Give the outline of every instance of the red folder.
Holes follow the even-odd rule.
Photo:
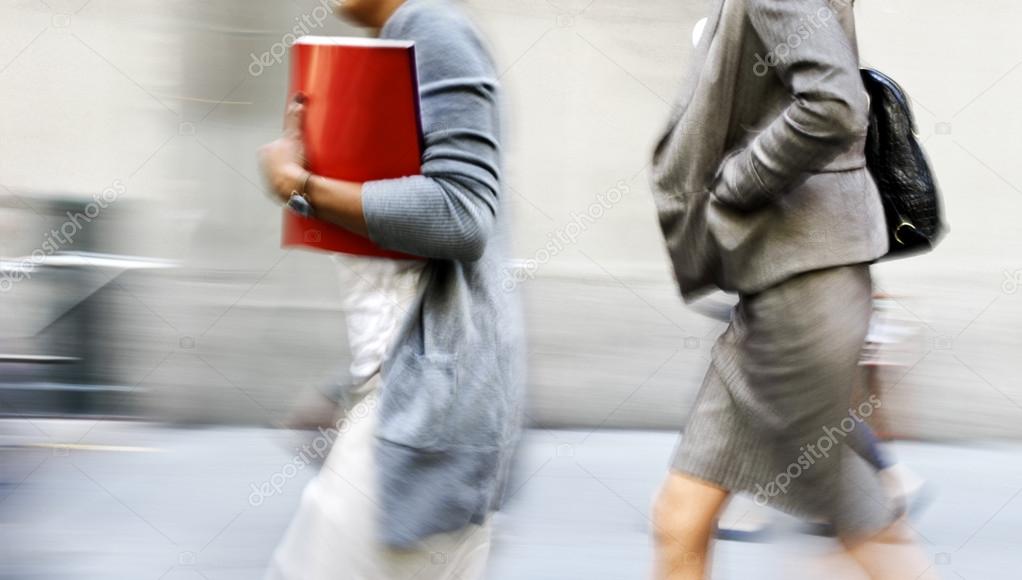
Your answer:
[[[358,183],[420,174],[423,148],[413,42],[356,38],[306,36],[299,39],[291,49],[290,96],[300,91],[306,95],[304,133],[307,168],[316,175]],[[306,217],[284,207],[282,247],[299,246],[333,252],[395,258],[415,257],[381,248],[368,239],[331,223],[312,217]]]

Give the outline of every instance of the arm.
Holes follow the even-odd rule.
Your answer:
[[[713,195],[726,205],[741,210],[754,210],[767,204],[790,188],[805,174],[821,168],[847,150],[867,129],[867,97],[862,86],[855,49],[840,23],[839,16],[826,0],[746,0],[748,17],[768,53],[778,57],[770,62],[776,75],[793,96],[793,102],[745,148],[725,159],[713,187]],[[778,58],[786,50],[787,56]]]
[[[457,15],[447,12],[410,7],[389,36],[412,39],[416,42],[425,146],[421,175],[399,179],[374,181],[363,184],[361,192],[362,209],[369,238],[382,247],[431,258],[470,261],[481,258],[494,226],[499,204],[499,164],[497,82],[486,53],[469,25]]]
[[[420,104],[425,140],[421,176],[356,183],[309,175],[302,166],[301,130],[304,111],[302,94],[288,107],[284,136],[260,149],[261,165],[272,188],[283,202],[294,192],[304,192],[318,216],[367,237],[382,247],[429,258],[469,261],[481,258],[494,226],[499,204],[499,164],[497,83],[485,51],[467,23],[449,12],[409,8],[393,36],[415,40],[420,84]]]
[[[362,236],[367,236],[368,232],[363,214],[362,201],[362,185],[357,183],[331,179],[319,176],[310,176],[306,189],[307,198],[319,217],[336,224]]]
[[[309,174],[301,164],[301,154],[296,154],[278,162],[264,161],[268,181],[280,200],[286,202],[290,197],[292,192],[301,192],[304,185],[304,194],[314,208],[318,217],[361,235],[366,236],[367,230],[362,208],[362,185],[358,183],[333,179]],[[289,108],[288,117],[300,117],[303,111],[301,105],[293,105]],[[291,138],[285,137],[263,148],[264,158],[272,147],[283,147],[278,144]],[[300,135],[293,139],[295,148],[300,149]],[[295,120],[295,124],[300,126],[300,120]]]

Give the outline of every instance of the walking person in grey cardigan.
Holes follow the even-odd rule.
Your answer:
[[[716,288],[740,295],[729,327],[713,347],[712,361],[654,509],[658,579],[702,579],[709,572],[709,544],[717,519],[731,493],[748,493],[759,503],[831,523],[846,551],[872,579],[928,578],[928,566],[870,467],[844,445],[875,405],[848,408],[870,316],[871,278],[868,264],[887,252],[882,207],[863,155],[868,100],[860,79],[851,0],[715,0],[681,96],[654,154],[654,189],[661,226],[682,294],[688,301]]]
[[[369,303],[400,305],[369,314],[373,327],[387,333],[388,349],[374,363],[379,372],[352,388],[349,398],[361,412],[350,416],[351,428],[337,441],[321,472],[305,491],[299,513],[274,558],[270,577],[304,580],[323,578],[392,579],[481,578],[489,547],[490,513],[501,504],[511,455],[519,434],[523,388],[524,347],[518,298],[500,285],[508,227],[500,181],[500,118],[496,73],[477,31],[449,0],[346,0],[339,9],[347,17],[378,30],[381,38],[415,41],[425,146],[420,176],[355,184],[308,174],[302,165],[302,107],[300,99],[289,107],[286,134],[260,151],[262,167],[273,190],[283,201],[302,188],[317,215],[373,240],[379,246],[428,259],[380,265],[346,261],[346,266],[362,273],[351,282]]]

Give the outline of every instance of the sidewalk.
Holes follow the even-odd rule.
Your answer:
[[[285,432],[255,429],[177,429],[145,424],[74,421],[0,422],[0,579],[173,579],[256,580],[295,508],[299,495],[315,467],[293,468],[297,439]],[[646,580],[650,571],[649,504],[662,477],[676,437],[660,431],[529,431],[507,509],[500,515],[489,579],[498,580]],[[1022,498],[1022,445],[954,446],[908,443],[895,446],[900,457],[938,486],[937,500],[914,525],[944,578],[955,580],[1012,580],[1022,577]],[[718,578],[777,579],[841,578],[833,563],[819,558],[833,547],[829,540],[785,533],[768,544],[718,542],[716,565]],[[270,494],[252,494],[263,483],[274,483]]]

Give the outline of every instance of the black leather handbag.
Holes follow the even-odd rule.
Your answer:
[[[943,212],[938,187],[926,157],[915,135],[915,124],[907,95],[897,83],[879,71],[863,68],[860,74],[870,98],[869,125],[865,153],[868,168],[879,190],[884,208],[890,245],[888,254],[882,259],[898,258],[932,250],[946,231],[942,216]]]

